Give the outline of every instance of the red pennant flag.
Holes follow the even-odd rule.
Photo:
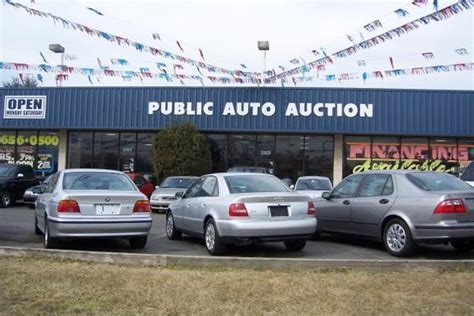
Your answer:
[[[177,44],[180,49],[180,50],[184,52],[184,50],[179,42],[180,41],[176,41]]]

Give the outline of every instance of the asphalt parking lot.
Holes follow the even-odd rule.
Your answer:
[[[319,241],[309,241],[303,251],[297,252],[288,252],[282,243],[265,243],[248,246],[233,246],[227,253],[232,256],[253,257],[292,258],[327,259],[373,259],[377,260],[394,259],[384,249],[381,243],[344,236],[323,235]],[[118,239],[88,239],[68,240],[62,243],[61,248],[75,250],[125,252],[173,255],[209,255],[201,239],[184,236],[182,240],[174,241],[168,240],[165,234],[164,214],[153,214],[153,224],[146,248],[142,250],[131,250],[127,241]],[[43,237],[34,234],[34,211],[21,203],[11,208],[0,208],[0,246],[39,248],[43,248]],[[419,246],[417,253],[413,258],[420,259],[474,259],[474,250],[466,254],[458,254],[449,246]]]

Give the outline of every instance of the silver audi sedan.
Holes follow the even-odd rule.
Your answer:
[[[474,189],[454,176],[448,174],[435,172],[401,171],[371,171],[352,175],[346,178],[330,192],[324,192],[320,198],[314,200],[317,211],[317,235],[324,232],[357,235],[382,240],[388,252],[395,256],[407,256],[413,254],[417,244],[428,243],[450,243],[457,251],[471,251],[474,247]]]
[[[204,238],[206,247],[210,254],[217,255],[224,252],[227,244],[232,243],[248,243],[262,241],[283,241],[287,249],[291,251],[297,251],[303,249],[307,239],[314,234],[316,226],[315,209],[310,197],[296,194],[274,176],[266,174],[238,173],[219,173],[204,176],[195,182],[184,194],[181,199],[170,204],[166,214],[166,233],[169,239],[179,239],[183,233]]]
[[[80,237],[119,237],[128,239],[132,248],[140,249],[145,247],[152,222],[150,205],[145,195],[141,193],[128,176],[119,171],[95,169],[71,169],[57,172],[51,179],[43,194],[39,195],[36,201],[35,216],[35,234],[44,234],[44,244],[46,248],[56,248],[59,238]]]

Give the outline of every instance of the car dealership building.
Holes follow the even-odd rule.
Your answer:
[[[474,91],[304,88],[199,88],[167,87],[79,88],[36,88],[0,89],[1,110],[0,125],[0,162],[31,164],[39,175],[47,175],[59,169],[81,167],[104,168],[147,173],[153,172],[153,144],[155,132],[175,122],[190,121],[209,138],[214,171],[226,171],[229,167],[254,165],[266,167],[279,177],[295,179],[303,175],[321,175],[330,177],[335,183],[351,173],[374,169],[396,169],[433,170],[458,174],[474,159]]]

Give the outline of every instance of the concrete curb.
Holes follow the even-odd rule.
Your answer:
[[[474,270],[474,260],[420,260],[416,259],[410,260],[403,259],[385,260],[373,260],[357,259],[353,260],[341,259],[262,258],[232,257],[190,256],[171,255],[124,253],[80,251],[73,250],[8,247],[0,247],[0,256],[23,257],[34,257],[68,259],[90,262],[118,264],[148,266],[177,266],[200,267],[229,268],[264,269],[309,269],[319,271],[353,269],[373,271],[389,271],[419,268],[453,269],[462,270]]]

